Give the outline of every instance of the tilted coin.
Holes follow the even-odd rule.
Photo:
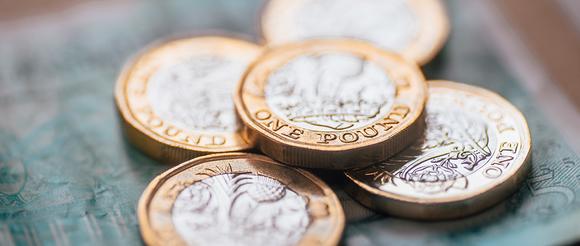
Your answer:
[[[262,14],[261,26],[263,37],[266,43],[276,45],[301,40],[317,38],[336,38],[343,37],[360,39],[371,42],[380,47],[400,54],[421,64],[425,64],[434,57],[444,44],[449,32],[449,24],[444,8],[439,0],[298,0],[271,0],[266,6]]]
[[[318,40],[281,46],[266,53],[252,65],[239,85],[234,99],[237,111],[262,152],[277,160],[290,165],[313,168],[344,169],[363,166],[385,159],[411,143],[420,135],[424,122],[420,120],[426,99],[426,84],[419,68],[396,55],[377,48],[364,42],[348,40]]]
[[[261,52],[261,48],[254,44],[236,39],[212,36],[172,40],[152,47],[127,64],[117,83],[116,92],[116,102],[123,119],[124,127],[130,142],[154,158],[167,162],[176,163],[204,154],[244,150],[253,147],[254,143],[244,136],[231,99],[235,86],[248,66]]]
[[[344,213],[337,197],[325,183],[307,171],[288,167],[261,155],[238,153],[225,153],[199,157],[179,165],[155,178],[147,187],[139,202],[138,213],[141,232],[146,243],[152,245],[335,245],[339,242],[345,223]]]
[[[411,146],[390,159],[369,167],[347,171],[346,175],[350,182],[349,193],[362,203],[370,207],[399,216],[424,219],[454,218],[471,214],[488,207],[500,201],[516,190],[525,177],[530,167],[531,146],[530,133],[524,116],[510,103],[495,93],[477,87],[445,81],[429,82],[429,98],[426,110],[426,129],[423,136]]]

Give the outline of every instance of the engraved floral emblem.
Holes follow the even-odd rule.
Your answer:
[[[307,211],[307,200],[277,181],[269,177],[251,173],[224,173],[208,177],[187,187],[178,195],[172,210],[172,217],[175,228],[187,243],[193,245],[203,244],[220,245],[293,245],[299,241],[310,223],[310,218]]]
[[[325,54],[321,55],[311,55],[298,57],[272,73],[269,78],[265,91],[266,101],[274,113],[305,128],[313,130],[343,130],[362,126],[371,121],[385,115],[392,106],[395,94],[395,84],[380,67],[362,58],[345,54]]]
[[[489,133],[487,125],[483,120],[464,111],[456,110],[450,105],[429,103],[426,122],[427,126],[423,137],[410,147],[389,160],[365,170],[365,175],[372,177],[378,184],[404,182],[412,186],[418,192],[434,194],[446,191],[452,188],[466,189],[468,185],[467,176],[483,166],[490,158],[492,153],[489,146]]]
[[[227,59],[223,57],[204,55],[199,55],[162,67],[153,74],[148,83],[148,98],[155,113],[163,119],[167,120],[181,128],[209,131],[223,131],[234,132],[239,128],[231,97],[236,83],[242,75],[247,65],[242,62]]]

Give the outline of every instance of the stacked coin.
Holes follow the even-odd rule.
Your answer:
[[[455,218],[471,214],[495,204],[513,192],[524,179],[530,167],[529,163],[531,143],[530,134],[524,117],[515,107],[495,93],[477,87],[446,81],[429,81],[429,100],[426,111],[426,131],[409,147],[386,160],[372,166],[346,171],[349,182],[349,193],[359,201],[367,206],[389,213],[410,218],[429,219]]]
[[[366,43],[352,40],[318,40],[304,42],[278,47],[267,52],[250,68],[241,82],[235,95],[235,102],[237,111],[262,152],[281,162],[291,165],[310,168],[344,169],[365,166],[386,158],[399,151],[417,138],[423,130],[422,114],[427,95],[426,85],[423,76],[418,67],[394,54],[383,51]]]
[[[529,168],[531,145],[529,130],[523,115],[505,99],[485,89],[449,81],[426,81],[420,68],[438,53],[448,34],[448,22],[441,3],[436,0],[271,0],[263,10],[261,25],[266,48],[241,40],[215,36],[201,36],[167,41],[147,49],[126,66],[117,83],[116,100],[126,134],[131,143],[153,158],[173,164],[185,161],[154,179],[143,194],[139,203],[139,222],[146,244],[226,244],[337,245],[347,218],[370,214],[367,209],[354,208],[352,200],[342,194],[344,209],[334,191],[315,175],[301,168],[328,170],[341,181],[341,185],[352,198],[372,210],[402,217],[430,220],[456,218],[478,212],[500,201],[517,189]],[[225,152],[253,150],[265,155]],[[348,216],[348,212],[357,210],[357,216]]]

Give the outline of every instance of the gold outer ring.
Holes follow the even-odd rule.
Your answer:
[[[252,57],[248,64],[260,54],[263,49],[255,44],[239,39],[217,36],[199,36],[193,37],[166,40],[154,43],[140,52],[126,63],[117,81],[115,91],[115,99],[119,115],[122,120],[122,128],[130,143],[153,158],[166,163],[175,164],[201,155],[233,151],[247,150],[254,146],[254,142],[250,139],[246,138],[242,128],[235,132],[206,132],[193,129],[182,129],[162,119],[154,113],[145,96],[149,76],[160,66],[161,60],[171,61],[186,54],[217,54],[225,56],[239,55],[245,57]]]
[[[262,155],[235,152],[229,153],[213,154],[199,157],[181,164],[172,168],[153,179],[144,191],[138,203],[138,216],[142,237],[147,245],[186,245],[171,223],[165,219],[161,221],[151,221],[155,218],[160,218],[167,215],[159,215],[170,213],[177,194],[189,185],[207,177],[206,170],[219,170],[228,173],[250,172],[270,177],[279,181],[295,192],[309,198],[307,205],[308,210],[315,213],[310,215],[313,219],[298,245],[337,245],[340,241],[345,224],[345,218],[343,209],[337,196],[324,182],[306,170],[298,169],[286,166]]]
[[[422,66],[432,60],[444,46],[450,32],[450,25],[444,5],[440,0],[406,0],[420,19],[420,30],[417,36],[403,51],[395,51],[410,60],[415,61]],[[288,33],[292,33],[296,27],[292,24],[294,20],[290,19],[287,15],[291,14],[301,7],[304,2],[309,0],[297,0],[293,1],[281,0],[270,0],[263,7],[260,22],[260,31],[264,45],[276,46],[297,41],[296,38],[288,37]],[[358,38],[356,37],[347,37],[350,38]]]
[[[511,168],[484,189],[467,192],[450,197],[424,198],[417,197],[410,194],[397,194],[381,190],[357,179],[351,171],[345,171],[347,179],[346,191],[363,205],[392,215],[409,218],[427,220],[452,219],[467,216],[488,208],[504,199],[518,189],[520,184],[524,181],[531,168],[531,137],[527,123],[522,113],[508,101],[494,92],[481,88],[469,85],[448,81],[428,81],[429,87],[451,89],[485,97],[495,102],[499,105],[515,119],[521,140],[520,154],[508,165],[513,166],[517,164],[517,168]]]
[[[293,166],[344,170],[352,168],[366,166],[389,157],[407,146],[420,136],[424,127],[423,112],[427,95],[426,84],[422,73],[417,66],[395,54],[377,48],[363,41],[349,40],[311,40],[298,43],[285,45],[268,51],[251,65],[238,87],[234,99],[237,111],[247,128],[250,138],[256,139],[257,145],[262,152],[276,160]],[[362,57],[375,63],[388,74],[395,83],[396,89],[394,105],[386,115],[363,127],[331,132],[305,129],[283,119],[270,110],[265,98],[264,90],[270,73],[294,58],[301,55],[323,54],[332,52],[346,53]],[[368,128],[373,128],[375,135],[366,135],[360,132]],[[268,117],[264,119],[264,111]]]

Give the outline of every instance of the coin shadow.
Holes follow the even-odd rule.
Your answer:
[[[130,172],[135,174],[135,179],[139,180],[139,183],[146,184],[156,176],[160,174],[164,171],[172,167],[174,165],[169,165],[165,163],[160,162],[151,158],[131,144],[128,139],[125,132],[122,128],[122,121],[118,115],[116,118],[116,122],[118,126],[117,137],[120,138],[119,145],[124,156],[126,165]]]
[[[450,50],[448,42],[447,42],[436,56],[429,62],[423,65],[421,68],[427,80],[442,78],[447,74],[445,70],[446,68],[447,62],[450,56],[449,54]]]
[[[310,171],[325,182],[335,193],[341,203],[343,210],[345,214],[345,218],[347,223],[353,223],[370,220],[374,218],[380,218],[381,216],[372,210],[362,205],[355,200],[349,195],[347,193],[344,188],[347,182],[346,177],[342,171],[324,170],[308,170]]]
[[[453,233],[470,233],[503,224],[510,221],[514,217],[518,217],[520,209],[528,191],[526,186],[522,186],[519,190],[502,201],[486,209],[475,214],[460,218],[433,221],[415,220],[398,217],[392,215],[381,213],[375,215],[352,223],[351,225],[361,225],[376,224],[391,225],[391,226],[384,226],[384,230],[391,230],[392,225],[397,225],[397,230],[402,230],[407,229],[412,230],[418,233],[431,234],[435,234],[442,233],[446,234]]]

